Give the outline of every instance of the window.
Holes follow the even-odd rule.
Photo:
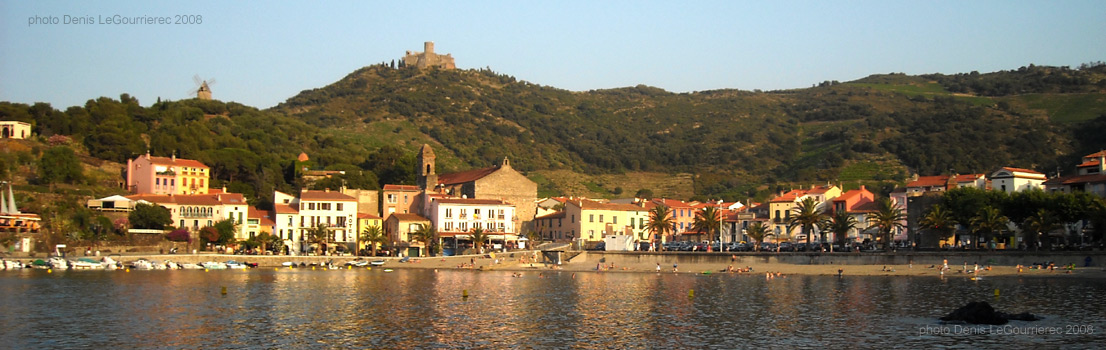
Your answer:
[[[460,222],[459,225],[459,231],[463,232],[467,232],[468,230],[467,222]]]
[[[336,203],[336,210],[339,211],[343,211],[343,203]]]
[[[599,216],[599,222],[602,223],[604,222],[604,216],[605,215],[601,214]]]
[[[475,216],[479,216],[481,212],[481,209],[477,208],[474,209],[474,214]]]
[[[393,194],[389,194],[388,193],[387,198],[388,203],[394,204],[397,203],[397,195]]]
[[[453,226],[453,222],[450,222],[448,221],[444,223],[444,228],[443,230],[447,232],[452,231]]]
[[[594,239],[594,230],[588,230],[588,235],[589,239]]]
[[[461,210],[460,208],[460,218],[462,219],[466,219],[467,217],[467,209],[462,208]]]
[[[408,202],[408,195],[405,194],[404,197],[404,204],[407,204]]]
[[[315,210],[315,203],[308,203],[308,209],[311,210]]]
[[[480,222],[475,222],[473,225],[474,229],[481,229],[482,227],[482,223]]]
[[[501,222],[499,223],[498,224],[498,231],[505,232],[505,224]]]
[[[575,223],[575,215],[571,215],[570,218],[570,223]]]
[[[594,214],[589,214],[589,222],[594,222]]]
[[[199,182],[199,186],[202,187],[204,186],[204,179],[200,179]]]
[[[452,209],[450,208],[446,208],[445,211],[445,218],[452,218]]]

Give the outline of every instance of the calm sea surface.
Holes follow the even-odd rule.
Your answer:
[[[762,276],[625,273],[547,273],[528,272],[518,279],[509,272],[402,270],[387,272],[377,269],[342,270],[156,271],[0,271],[0,347],[16,349],[112,348],[219,349],[416,348],[616,348],[678,349],[695,348],[844,348],[927,348],[939,345],[964,348],[1095,347],[1106,345],[1106,281],[1096,279],[995,277],[974,282],[964,278],[796,276],[767,280]],[[1003,312],[1031,312],[1046,319],[1036,322],[1015,321],[1006,326],[941,325],[936,319],[971,300],[987,301]]]

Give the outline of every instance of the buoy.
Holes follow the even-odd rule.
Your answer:
[[[278,271],[280,269],[278,268],[274,268],[274,271]]]
[[[999,297],[1000,295],[1000,290],[996,288],[994,291],[994,295],[995,297]]]
[[[131,269],[127,268],[126,267],[125,272],[130,272],[130,270]]]
[[[222,288],[221,286],[221,293],[222,295],[226,295],[227,293],[227,289],[224,285]]]
[[[207,268],[204,269],[205,272],[209,272],[209,269]]]
[[[347,266],[347,269],[352,269],[352,266]]]
[[[312,266],[312,270],[315,270],[317,268],[314,266]]]
[[[371,267],[367,267],[366,266],[367,270],[372,270],[372,268]]]
[[[688,296],[689,298],[693,298],[694,296],[694,290],[692,289],[693,290],[689,290]]]
[[[462,297],[464,298],[468,298],[469,296],[467,289],[465,289],[464,291],[463,289]]]
[[[48,273],[52,273],[52,269],[48,269],[47,271]]]

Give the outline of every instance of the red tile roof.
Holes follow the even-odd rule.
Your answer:
[[[417,214],[409,213],[392,213],[390,218],[394,218],[400,221],[429,221],[429,219],[423,217]]]
[[[575,203],[581,205],[581,208],[587,210],[600,210],[623,211],[646,211],[647,209],[638,205],[626,204],[621,204],[603,203],[587,200],[581,200],[581,201]]]
[[[691,208],[692,206],[685,202],[679,200],[671,199],[653,199],[652,202],[658,204],[664,205],[670,208]]]
[[[490,167],[486,168],[476,169],[460,172],[439,175],[438,180],[438,184],[449,185],[460,184],[474,181],[482,178],[494,172],[500,168],[498,167]]]
[[[273,212],[268,211],[264,211],[254,207],[249,207],[247,215],[248,218],[254,218],[259,220],[259,225],[264,226],[275,226],[275,216]]]
[[[298,214],[298,207],[293,205],[287,204],[274,204],[275,213],[280,214]]]
[[[868,213],[875,212],[879,211],[879,202],[868,202],[863,204],[862,204],[849,211],[851,213]]]
[[[809,194],[824,194],[829,191],[828,190],[832,188],[832,186],[819,186],[815,188],[814,188],[807,192]]]
[[[935,176],[919,176],[918,179],[907,184],[906,187],[925,187],[942,186],[946,186],[950,177],[946,175],[937,175]]]
[[[386,184],[383,188],[384,191],[419,191],[419,187],[412,185],[400,185]]]
[[[304,191],[300,193],[300,201],[344,201],[357,202],[354,197],[333,191]]]
[[[1067,176],[1058,178],[1054,178],[1047,181],[1043,184],[1050,185],[1069,185],[1091,183],[1097,183],[1106,182],[1106,174],[1089,174],[1087,175],[1081,175]]]
[[[1078,165],[1077,167],[1096,167],[1099,165],[1099,161],[1097,159],[1095,160],[1089,161]]]
[[[156,157],[150,156],[149,159],[152,164],[156,164],[188,167],[209,169],[209,167],[200,162],[195,160],[178,158],[174,160],[173,158],[167,157]]]
[[[366,213],[358,213],[357,216],[358,219],[382,219],[381,217],[374,215]]]
[[[223,205],[245,205],[246,201],[242,195],[237,193],[223,193],[219,194],[178,195],[137,194],[125,197],[132,200],[144,200],[153,203],[163,204],[194,205],[206,205],[210,206]]]
[[[1084,156],[1083,158],[1096,158],[1102,156],[1106,156],[1106,150],[1101,151],[1097,152]]]
[[[954,181],[958,182],[972,182],[981,178],[983,178],[987,175],[983,174],[960,174],[960,175],[955,176]]]
[[[1007,167],[1005,167],[1001,168],[1012,172],[1018,172],[1036,174],[1045,175],[1043,174],[1033,170],[1021,168]]]
[[[459,204],[482,205],[502,205],[506,204],[503,200],[487,199],[463,198],[442,198],[440,199],[435,199],[435,201],[440,203],[447,204]]]
[[[566,215],[564,211],[560,211],[545,215],[535,218],[535,220],[543,219],[564,218]]]

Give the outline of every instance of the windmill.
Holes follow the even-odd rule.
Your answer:
[[[212,95],[210,86],[216,83],[215,79],[202,80],[198,75],[194,75],[193,79],[196,86],[190,93],[190,95],[195,95],[197,99],[204,100],[212,100]]]

